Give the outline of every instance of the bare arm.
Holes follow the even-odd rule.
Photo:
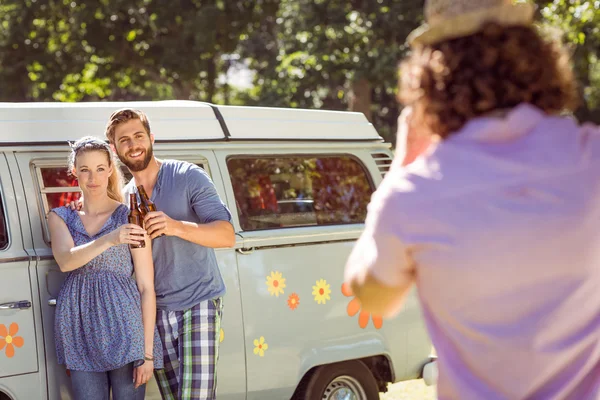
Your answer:
[[[51,212],[48,217],[48,222],[51,238],[51,245],[54,257],[62,272],[69,272],[80,268],[109,248],[120,243],[136,243],[133,233],[138,232],[144,234],[144,230],[134,225],[128,224],[97,239],[82,245],[76,246],[65,222],[55,213]]]
[[[151,246],[151,241],[146,238],[146,247],[137,249],[131,249],[137,285],[141,296],[142,316],[144,331],[144,351],[146,356],[153,357],[154,341],[154,335],[156,319],[156,299],[154,285],[154,270]],[[147,382],[152,375],[153,367],[153,362],[147,360],[144,364],[135,371],[136,387]]]
[[[356,244],[346,264],[345,279],[365,310],[378,315],[389,317],[398,312],[406,296],[416,279],[416,264],[414,258],[414,248],[404,242],[402,233],[399,227],[403,226],[404,217],[398,212],[402,202],[395,196],[394,184],[401,179],[395,174],[399,169],[388,174],[372,198],[365,223],[365,229]]]
[[[75,246],[73,239],[65,222],[57,215],[52,211],[48,217],[48,224],[50,232],[52,252],[56,261],[63,272],[69,272],[77,269],[83,266],[109,248],[113,246],[108,235],[106,235],[98,239],[79,246]]]
[[[405,253],[404,246],[393,236],[375,232],[371,229],[366,229],[353,250],[346,265],[345,281],[349,284],[354,295],[360,300],[363,310],[385,317],[391,317],[399,311],[407,295],[415,280],[415,273],[409,256]]]
[[[228,221],[215,221],[205,224],[183,221],[179,221],[172,219],[162,212],[151,212],[146,215],[145,220],[145,225],[148,233],[151,238],[155,238],[162,234],[172,236],[176,236],[193,243],[212,248],[231,247],[235,245],[235,235],[233,227]]]
[[[199,224],[190,222],[180,221],[176,233],[177,236],[183,239],[206,247],[216,248],[223,247],[231,247],[235,245],[235,236],[233,226],[228,221],[216,221],[206,224]]]

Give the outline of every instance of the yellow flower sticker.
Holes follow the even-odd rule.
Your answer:
[[[316,286],[313,286],[313,290],[312,295],[314,296],[314,300],[319,304],[325,304],[330,298],[331,291],[330,286],[324,279],[316,281]]]
[[[8,358],[12,358],[15,353],[15,347],[19,348],[24,345],[24,339],[20,336],[15,336],[18,332],[19,328],[17,323],[12,323],[7,330],[6,325],[0,324],[0,350],[2,350],[6,347],[5,353]]]
[[[265,339],[262,335],[259,339],[255,339],[254,342],[254,353],[255,355],[259,355],[260,357],[264,357],[266,349],[267,351],[268,349],[268,345],[269,344],[265,343]]]
[[[273,296],[279,297],[278,296],[284,293],[284,289],[286,286],[286,279],[282,277],[282,273],[277,271],[271,273],[269,277],[268,275],[266,279],[266,283],[269,293]]]

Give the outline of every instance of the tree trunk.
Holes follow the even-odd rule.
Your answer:
[[[189,82],[179,81],[174,86],[173,85],[175,98],[178,100],[190,100],[192,92],[193,83]]]
[[[573,57],[575,74],[579,84],[580,106],[575,113],[576,117],[581,121],[591,121],[596,123],[600,123],[600,114],[590,109],[589,105],[586,101],[584,94],[584,89],[592,85],[590,74],[592,69],[591,60],[591,54],[593,53],[592,44],[589,43],[587,39],[585,43],[577,47]],[[592,30],[590,26],[586,26],[582,30],[586,36],[586,38],[591,38]]]
[[[216,63],[217,55],[214,55],[213,59],[208,63],[207,69],[207,81],[206,98],[206,102],[213,103],[214,98],[216,91],[216,86],[217,72]]]
[[[363,113],[367,118],[372,123],[372,113],[371,108],[372,100],[371,95],[372,91],[371,84],[367,79],[363,78],[352,83],[352,89],[349,95],[349,104],[350,110]]]

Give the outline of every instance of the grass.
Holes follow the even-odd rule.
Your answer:
[[[380,400],[436,400],[436,394],[435,387],[429,387],[424,384],[422,380],[412,380],[410,381],[402,382],[391,385],[388,388],[388,392],[380,394]]]

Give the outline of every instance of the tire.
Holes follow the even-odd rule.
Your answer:
[[[297,399],[306,400],[336,400],[340,399],[363,400],[379,400],[379,395],[378,386],[376,381],[368,367],[362,361],[348,361],[318,367],[311,376]],[[354,392],[355,397],[349,396],[343,396]]]

